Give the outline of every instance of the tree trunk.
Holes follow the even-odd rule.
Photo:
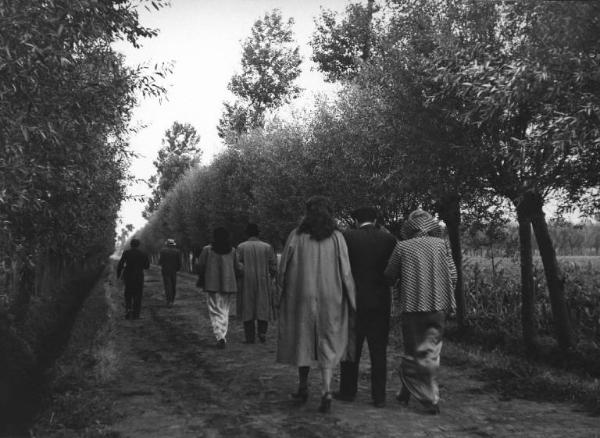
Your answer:
[[[519,204],[517,207],[517,213],[519,228],[520,258],[521,278],[521,297],[522,301],[521,310],[522,332],[524,343],[528,349],[535,349],[537,334],[537,324],[535,310],[535,298],[533,274],[532,245],[531,223],[529,217],[520,211]]]
[[[496,275],[496,271],[495,258],[493,244],[490,244],[489,250],[489,254],[491,259],[492,271],[492,276],[495,281]]]
[[[371,56],[371,42],[372,34],[371,28],[372,18],[374,11],[374,0],[368,0],[367,7],[367,16],[365,24],[366,29],[365,30],[365,39],[363,42],[362,56],[361,57],[363,61],[368,61]]]
[[[574,337],[567,304],[564,291],[564,277],[558,265],[555,250],[551,239],[543,210],[543,199],[538,193],[530,193],[532,210],[531,219],[540,254],[543,264],[553,313],[556,338],[561,349],[565,351],[574,348]]]
[[[439,202],[437,210],[441,218],[447,224],[448,233],[453,260],[456,266],[457,276],[457,281],[455,289],[455,297],[457,308],[456,314],[459,330],[466,329],[466,305],[463,284],[462,253],[461,249],[460,232],[461,215],[460,214],[460,201],[459,197],[455,195],[447,198]]]

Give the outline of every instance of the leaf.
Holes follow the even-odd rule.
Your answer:
[[[20,127],[23,137],[27,143],[29,140],[29,136],[28,129],[26,126],[22,125]]]

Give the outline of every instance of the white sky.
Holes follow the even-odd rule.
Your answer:
[[[174,121],[187,122],[194,126],[201,136],[200,146],[203,150],[204,162],[208,162],[223,146],[217,134],[216,126],[221,115],[224,101],[233,99],[226,87],[232,75],[239,71],[241,55],[241,41],[249,36],[251,27],[256,20],[275,8],[280,9],[284,18],[294,17],[295,23],[293,28],[304,60],[302,66],[303,72],[297,83],[305,90],[300,102],[309,102],[314,94],[330,89],[330,84],[325,83],[310,61],[311,50],[308,42],[314,30],[314,18],[319,15],[320,7],[342,11],[350,0],[171,0],[171,6],[150,13],[141,7],[140,18],[143,25],[159,29],[160,33],[157,37],[143,41],[143,46],[138,50],[125,43],[116,45],[116,49],[124,53],[129,64],[174,62],[173,72],[164,82],[168,90],[167,99],[160,103],[155,99],[143,100],[134,113],[134,124],[141,123],[148,126],[130,138],[132,149],[140,156],[132,162],[131,173],[137,178],[148,179],[155,171],[153,164],[165,133]],[[119,228],[130,222],[138,230],[145,222],[141,215],[146,203],[127,201],[122,204]],[[146,184],[140,183],[129,188],[129,195],[149,195],[150,191]]]

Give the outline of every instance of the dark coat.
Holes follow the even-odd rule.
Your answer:
[[[138,248],[131,248],[124,251],[117,267],[117,277],[120,278],[122,273],[125,284],[128,287],[143,286],[144,276],[143,270],[149,268],[150,264],[148,256]]]
[[[351,268],[356,287],[357,312],[373,310],[389,311],[391,304],[390,289],[384,274],[385,269],[396,244],[396,239],[392,234],[377,228],[373,225],[364,225],[362,228],[345,231],[344,235],[347,245]]]
[[[180,270],[181,266],[180,255],[180,251],[173,247],[166,247],[161,249],[158,262],[161,267],[163,273],[172,274]]]

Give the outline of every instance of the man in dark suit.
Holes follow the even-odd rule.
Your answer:
[[[161,266],[161,270],[167,305],[169,307],[173,305],[176,293],[176,288],[177,272],[181,268],[180,252],[176,247],[176,243],[174,239],[166,239],[165,246],[160,252],[159,259],[159,265]]]
[[[147,255],[139,249],[140,241],[134,238],[130,244],[131,248],[124,251],[117,267],[117,278],[121,278],[122,273],[125,286],[125,304],[126,310],[125,319],[138,319],[140,316],[142,295],[144,280],[144,269],[149,269],[149,259]]]
[[[384,271],[396,244],[396,237],[376,226],[377,211],[370,207],[362,207],[351,213],[355,223],[355,228],[343,233],[347,244],[352,272],[356,286],[357,308],[355,318],[355,341],[356,355],[354,361],[341,361],[340,391],[334,395],[339,400],[353,401],[356,395],[360,357],[364,340],[368,342],[371,364],[371,391],[373,402],[376,407],[385,407],[385,394],[387,367],[387,349],[391,304],[390,289],[384,276]]]

